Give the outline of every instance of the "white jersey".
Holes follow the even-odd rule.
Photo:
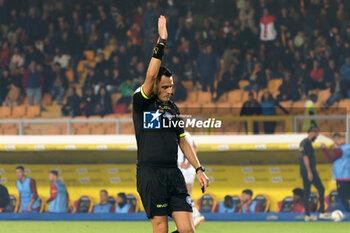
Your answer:
[[[184,176],[186,184],[192,184],[194,183],[195,175],[195,170],[191,164],[189,167],[185,169],[179,167],[180,169]],[[178,166],[180,166],[181,163],[189,163],[189,162],[186,157],[183,153],[180,147],[178,147]],[[194,141],[190,134],[187,132],[185,132],[185,138],[192,147],[194,146]]]

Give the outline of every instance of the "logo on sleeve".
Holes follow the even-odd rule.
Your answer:
[[[158,109],[157,111],[144,112],[143,119],[143,128],[146,129],[160,129],[160,125],[161,123],[160,118],[161,114]]]

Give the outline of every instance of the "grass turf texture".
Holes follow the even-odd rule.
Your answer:
[[[152,233],[151,222],[95,222],[79,222],[75,221],[71,222],[49,221],[0,221],[0,232],[3,233],[83,233],[136,233]],[[203,222],[196,231],[196,233],[242,233],[240,232],[249,233],[315,233],[328,233],[332,232],[341,233],[349,233],[350,226],[350,222],[339,222],[337,223],[331,222],[253,222]],[[169,227],[169,232],[173,231],[175,226],[173,222],[170,222]]]

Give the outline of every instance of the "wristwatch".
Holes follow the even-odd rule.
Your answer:
[[[163,43],[165,46],[167,41],[166,39],[159,38],[159,42],[157,43]]]
[[[203,166],[199,166],[201,167],[196,168],[196,175],[200,169],[202,171],[205,172],[205,168]]]

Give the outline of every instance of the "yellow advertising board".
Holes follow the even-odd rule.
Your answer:
[[[31,164],[25,166],[26,174],[36,180],[38,189],[39,195],[48,198],[50,185],[46,176],[50,170],[58,170],[63,181],[67,187],[71,200],[76,200],[83,195],[90,195],[96,204],[99,200],[99,190],[103,189],[107,189],[110,195],[116,196],[117,192],[136,193],[136,165],[110,164],[102,164],[94,165],[90,164],[72,165],[59,165]],[[249,188],[253,190],[254,194],[264,193],[271,198],[271,211],[277,211],[277,202],[283,199],[284,196],[292,195],[292,190],[297,187],[302,187],[302,183],[299,174],[299,165],[269,165],[239,166],[207,165],[207,174],[211,180],[211,184],[207,191],[216,196],[218,201],[222,201],[225,195],[240,195],[243,189]],[[16,178],[15,171],[16,165],[12,164],[0,164],[0,169],[1,183],[6,186],[11,194],[18,194],[15,186]],[[332,179],[331,164],[319,164],[318,168],[321,179],[326,189],[326,194],[337,187]],[[200,198],[201,194],[200,188],[198,182],[196,182],[193,192],[194,199]]]

